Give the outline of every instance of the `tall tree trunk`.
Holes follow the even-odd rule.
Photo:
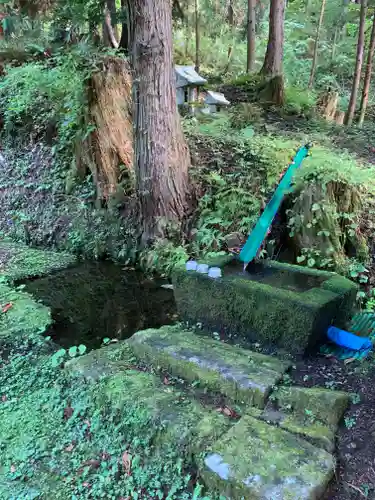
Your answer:
[[[119,44],[119,48],[123,50],[128,54],[130,50],[131,40],[132,39],[131,32],[131,28],[133,23],[131,22],[132,16],[132,11],[131,0],[121,0],[122,18],[122,27],[121,36]]]
[[[143,243],[148,243],[155,238],[164,236],[166,222],[180,223],[186,211],[188,203],[188,170],[190,163],[189,151],[184,138],[176,103],[175,72],[172,55],[172,17],[170,0],[133,0],[134,31],[132,52],[134,75],[135,166],[136,184],[143,223]]]
[[[228,11],[228,22],[229,26],[233,28],[234,24],[234,13],[233,0],[229,0]]]
[[[283,0],[271,0],[270,8],[269,25],[269,35],[267,48],[263,66],[261,72],[264,76],[269,77],[282,76],[282,65],[284,45],[284,26],[285,4]]]
[[[335,29],[334,36],[332,46],[331,58],[331,62],[334,62],[335,57],[336,53],[337,45],[339,37],[340,29],[337,25]]]
[[[345,117],[345,124],[348,125],[352,124],[356,106],[358,91],[360,82],[364,51],[365,39],[365,25],[367,9],[367,0],[362,0],[361,4],[360,17],[359,31],[357,47],[357,53],[355,70],[354,74],[351,94],[347,113]]]
[[[187,58],[189,54],[189,46],[191,35],[191,33],[189,29],[189,23],[190,9],[189,11],[190,4],[190,0],[186,0],[186,7],[185,12],[186,10],[185,21],[185,57]]]
[[[251,73],[254,69],[255,59],[255,55],[256,31],[255,33],[256,25],[256,14],[255,10],[256,6],[256,0],[248,0],[247,23],[247,73]]]
[[[195,53],[195,68],[197,72],[199,72],[200,66],[200,42],[199,11],[199,1],[195,0]]]
[[[308,86],[310,90],[313,86],[314,79],[316,70],[318,54],[318,48],[320,33],[323,21],[324,14],[325,10],[326,0],[322,0],[321,8],[320,13],[315,40],[313,57],[311,71]]]
[[[362,126],[364,121],[366,111],[368,102],[370,82],[371,82],[372,70],[373,60],[375,49],[375,15],[374,13],[370,42],[368,52],[366,67],[366,70],[360,108],[359,126]]]
[[[103,34],[104,44],[108,46],[110,46],[114,48],[118,48],[119,44],[114,31],[113,27],[111,23],[111,17],[110,13],[107,8],[104,15],[105,16],[103,24]]]
[[[117,14],[116,4],[116,0],[107,0],[107,7],[111,17],[111,25],[113,29],[114,37],[115,35],[116,40],[119,40],[119,32],[116,18]]]

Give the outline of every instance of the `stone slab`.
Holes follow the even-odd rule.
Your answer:
[[[133,419],[130,423],[132,433],[138,424],[137,415],[142,415],[142,420],[147,420],[150,426],[155,426],[154,445],[159,453],[163,450],[164,445],[192,454],[200,452],[208,443],[212,443],[227,431],[231,424],[229,419],[215,411],[204,408],[201,404],[186,397],[172,387],[163,385],[159,378],[150,373],[133,370],[128,370],[108,377],[93,385],[93,394],[99,407],[109,406],[120,409],[125,408]]]
[[[314,500],[321,497],[334,473],[335,461],[331,454],[280,428],[273,426],[249,416],[245,416],[207,452],[202,460],[200,469],[203,479],[208,487],[234,500],[247,499],[272,500]]]
[[[75,376],[81,377],[88,382],[94,382],[103,378],[129,369],[133,367],[135,360],[134,355],[126,341],[121,341],[92,351],[86,355],[70,360],[65,363],[65,369]]]
[[[273,395],[277,404],[281,409],[286,407],[291,410],[302,415],[307,414],[324,423],[336,427],[343,415],[349,403],[349,394],[341,391],[332,390],[320,388],[307,388],[290,386],[292,387],[280,387],[275,391]]]
[[[253,406],[263,407],[272,387],[277,383],[288,368],[290,364],[272,357],[239,348],[197,335],[190,331],[177,326],[168,326],[157,330],[153,329],[138,332],[128,341],[137,356],[155,366],[159,366],[191,382],[198,380],[206,387],[213,391],[220,392],[238,402],[245,402]]]
[[[249,415],[273,425],[275,425],[292,433],[300,436],[306,439],[313,444],[329,452],[333,452],[335,447],[335,428],[327,425],[319,421],[315,418],[307,415],[303,416],[293,412],[289,413],[266,407],[263,411],[256,408],[252,408],[247,411]]]

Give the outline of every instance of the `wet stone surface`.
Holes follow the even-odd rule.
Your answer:
[[[256,406],[263,407],[270,390],[280,379],[282,375],[288,368],[289,364],[272,357],[237,348],[209,339],[197,336],[190,331],[175,327],[164,327],[158,330],[151,329],[139,332],[132,337],[129,342],[137,356],[148,361],[190,381],[198,380],[204,385],[212,390],[216,390],[237,401],[245,401]]]

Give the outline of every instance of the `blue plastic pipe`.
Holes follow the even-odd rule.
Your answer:
[[[372,344],[371,340],[367,337],[360,337],[351,333],[333,326],[328,329],[327,334],[328,338],[337,345],[358,351],[372,348]]]

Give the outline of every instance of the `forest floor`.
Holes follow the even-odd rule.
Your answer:
[[[260,121],[266,125],[268,131],[273,131],[284,135],[289,138],[298,139],[308,138],[312,142],[316,140],[321,143],[331,147],[333,146],[352,153],[362,160],[375,164],[375,151],[374,128],[371,119],[365,123],[363,127],[359,128],[355,126],[350,127],[346,127],[318,118],[312,114],[300,112],[290,112],[272,107],[262,106],[263,115]],[[258,104],[254,99],[254,95],[241,85],[224,85],[219,88],[231,103],[231,106],[242,103],[247,103]]]
[[[314,356],[297,364],[291,373],[292,380],[305,387],[322,386],[345,391],[351,394],[352,403],[347,411],[339,428],[336,453],[338,461],[335,478],[332,482],[324,498],[328,500],[357,500],[363,498],[375,499],[375,361],[373,354],[368,360],[347,364],[333,357]]]

